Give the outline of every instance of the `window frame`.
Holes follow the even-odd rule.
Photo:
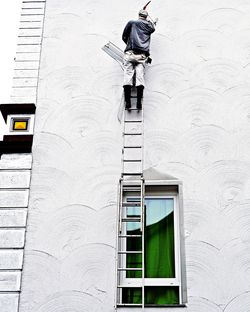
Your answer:
[[[6,129],[6,135],[27,135],[25,134],[33,135],[34,129],[34,115],[28,114],[11,114],[7,116]],[[27,128],[25,129],[18,129],[18,130],[13,128],[15,121],[26,121],[27,123]]]
[[[160,187],[165,187],[173,185],[177,187],[177,192],[173,191],[162,191],[161,189],[153,195],[146,191],[145,192],[144,200],[147,199],[174,199],[174,235],[175,257],[175,278],[144,278],[144,287],[151,286],[175,286],[179,287],[179,304],[173,305],[177,307],[185,306],[187,302],[186,272],[185,269],[185,253],[184,244],[183,213],[182,188],[182,183],[178,181],[158,181],[145,181],[145,187],[149,186]],[[124,287],[142,287],[142,278],[126,278],[126,272],[122,272],[121,279],[122,277]],[[129,198],[141,198],[137,195],[128,194],[123,198],[127,203]],[[173,306],[172,304],[166,304],[162,305],[153,305],[156,307],[169,306]],[[125,265],[126,262],[126,253],[122,260]],[[124,250],[127,250],[126,245],[126,241],[124,241]]]

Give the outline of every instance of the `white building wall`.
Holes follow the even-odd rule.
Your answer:
[[[29,195],[32,161],[32,154],[2,154],[8,152],[8,147],[1,142],[0,153],[0,312],[18,312],[19,308],[23,262]],[[38,73],[43,26],[43,22],[45,7],[45,0],[23,0],[22,3],[16,54],[13,84],[11,95],[11,102],[8,108],[4,105],[0,107],[1,113],[7,114],[5,122],[0,135],[0,140],[6,140],[6,136],[18,134],[11,130],[11,118],[20,116],[20,110],[16,108],[18,104],[35,104],[38,79]],[[26,116],[30,117],[29,126],[27,131],[19,131],[18,135],[33,135],[33,114],[21,114],[22,117]],[[13,145],[17,143],[16,152],[20,146],[14,139]],[[16,112],[13,115],[13,107]],[[26,108],[20,107],[27,110],[27,105]]]
[[[25,241],[25,231],[27,215],[28,200],[30,180],[31,170],[31,157],[30,153],[25,155],[2,155],[0,161],[0,312],[18,312],[18,305],[20,290],[20,286],[23,263],[23,257]]]
[[[127,21],[136,17],[138,11],[145,3],[141,1],[47,0],[46,13],[40,73],[33,154],[33,165],[24,268],[19,312],[85,312],[114,311],[115,275],[115,252],[117,185],[120,175],[121,137],[122,129],[119,119],[121,115],[122,72],[117,63],[102,51],[101,47],[110,40],[123,48],[121,33]],[[153,0],[149,7],[150,15],[160,17],[156,32],[152,37],[152,53],[153,63],[147,71],[147,87],[144,100],[145,134],[145,169],[152,167],[163,173],[172,175],[183,181],[184,191],[188,304],[182,311],[195,312],[248,312],[250,308],[250,213],[250,117],[250,68],[249,64],[250,48],[250,0],[168,0]]]

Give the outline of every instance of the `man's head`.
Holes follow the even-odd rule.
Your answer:
[[[139,18],[141,18],[146,19],[148,16],[148,12],[147,11],[142,9],[142,10],[139,11]]]

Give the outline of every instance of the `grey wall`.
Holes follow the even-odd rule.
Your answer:
[[[39,85],[33,157],[34,158],[29,209],[27,238],[20,308],[20,312],[83,312],[114,311],[115,251],[115,237],[117,185],[120,173],[121,135],[121,125],[117,117],[122,113],[120,108],[122,72],[118,65],[100,49],[109,39],[123,48],[120,37],[127,20],[135,18],[138,10],[144,5],[143,1],[47,0],[45,24]],[[250,168],[249,164],[250,148],[250,98],[249,94],[250,80],[250,5],[248,0],[168,0],[156,0],[151,2],[150,13],[160,19],[157,31],[152,38],[152,51],[153,63],[147,71],[147,88],[144,101],[145,112],[145,169],[152,167],[163,173],[172,175],[183,181],[184,195],[188,296],[188,307],[181,310],[191,312],[248,312],[250,308],[250,213]]]

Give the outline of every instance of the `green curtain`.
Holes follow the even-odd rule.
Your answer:
[[[147,226],[145,230],[145,278],[175,278],[175,268],[174,245],[174,221],[173,212],[157,223]]]
[[[174,234],[174,204],[173,199],[163,199],[157,198],[155,199],[146,199],[145,230],[145,239],[144,243],[145,251],[145,278],[175,278],[175,257]],[[145,287],[145,304],[179,304],[179,291],[178,287],[160,286]],[[128,303],[140,303],[141,299],[141,289],[135,288],[130,288],[123,292],[125,293],[123,297]],[[142,268],[142,258],[141,254],[127,254],[127,268]],[[127,251],[138,251],[142,250],[142,243],[141,238],[127,238]],[[141,271],[127,271],[126,278],[139,278],[142,276]],[[141,233],[139,228],[127,231],[127,234],[136,235]]]
[[[154,286],[156,287],[150,286],[152,287],[145,287],[145,305],[159,305],[178,304],[179,302],[179,297],[178,293],[179,291],[178,287],[164,286]],[[141,304],[142,302],[142,288],[130,287],[132,288],[125,288],[123,289],[122,298],[122,302],[124,303],[135,304]]]
[[[127,259],[126,257],[127,264],[127,268],[142,268],[142,254],[127,254]],[[140,237],[134,237],[132,238],[127,238],[127,251],[141,251],[142,249],[142,238]],[[126,277],[129,278],[141,278],[142,276],[142,272],[143,271],[140,270],[136,271],[127,271]],[[141,233],[140,229],[138,229],[131,231],[127,231],[128,236],[129,235],[141,235]]]
[[[138,253],[134,254],[127,254],[126,260],[127,264],[126,267],[129,268],[136,268],[141,269],[142,267],[142,254]],[[126,240],[126,250],[129,251],[142,251],[142,237],[128,237]],[[128,222],[127,225],[127,234],[130,235],[141,235],[141,228],[140,230],[141,225],[140,222]],[[140,207],[136,206],[132,207],[127,207],[126,213],[127,217],[132,217],[136,218],[140,217],[141,213],[141,211]],[[129,278],[141,278],[142,276],[142,271],[140,270],[134,270],[132,271],[127,271],[126,273],[126,277]],[[130,199],[134,202],[138,203],[139,199]]]
[[[140,288],[123,288],[122,298],[122,302],[124,303],[135,304],[141,304],[142,302],[142,289]]]
[[[179,289],[178,287],[164,286],[157,286],[153,287],[145,287],[145,305],[150,304],[158,305],[177,304],[179,303]]]

